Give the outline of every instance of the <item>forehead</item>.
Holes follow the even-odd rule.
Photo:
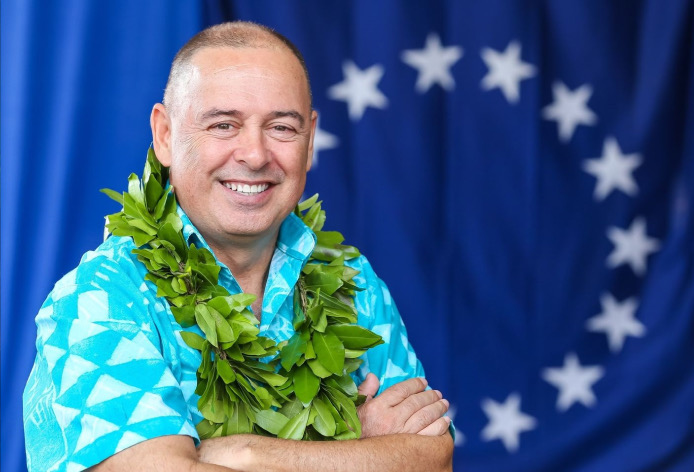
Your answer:
[[[285,47],[279,46],[268,47],[218,48],[202,48],[192,57],[191,62],[195,70],[190,83],[193,95],[221,95],[231,97],[238,95],[276,100],[280,98],[305,102],[311,106],[306,75],[299,61],[293,53]]]

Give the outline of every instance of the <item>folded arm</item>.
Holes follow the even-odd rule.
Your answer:
[[[371,398],[378,388],[378,381],[371,373],[360,387],[360,393],[367,395],[367,402],[358,409],[362,427],[362,439],[342,441],[318,442],[287,440],[246,434],[203,440],[196,451],[191,438],[184,436],[166,436],[146,441],[116,454],[92,469],[96,472],[104,472],[126,470],[130,472],[157,470],[180,470],[220,472],[227,471],[325,471],[365,471],[376,470],[400,472],[428,470],[432,472],[452,470],[453,439],[448,432],[450,421],[444,415],[449,403],[435,390],[425,390],[426,382],[416,378],[399,383],[386,390],[376,398]]]
[[[233,436],[204,441],[200,449],[200,460],[217,464],[231,465],[233,470],[278,472],[302,470],[307,472],[338,471],[381,471],[412,472],[425,470],[430,471],[451,471],[452,465],[453,441],[449,433],[437,436],[427,436],[415,434],[397,434],[356,440],[325,442],[295,441],[249,435]]]

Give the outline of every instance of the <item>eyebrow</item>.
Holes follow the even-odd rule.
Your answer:
[[[233,109],[227,110],[214,108],[203,113],[200,118],[204,121],[222,116],[229,117],[238,117],[242,115],[241,111]],[[298,111],[292,110],[278,110],[270,113],[270,116],[274,118],[290,117],[297,120],[302,128],[305,123],[305,119]]]
[[[305,122],[305,118],[298,112],[293,110],[288,110],[286,111],[276,111],[270,114],[275,118],[290,117],[295,119],[299,122],[301,127],[303,128]]]
[[[222,116],[237,117],[241,115],[240,111],[236,110],[225,110],[214,108],[205,112],[201,116],[201,120],[204,121]]]

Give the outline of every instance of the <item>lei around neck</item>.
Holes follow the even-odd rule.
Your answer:
[[[142,179],[132,173],[128,179],[128,191],[121,194],[109,189],[101,190],[122,205],[122,210],[107,217],[107,228],[113,235],[131,237],[137,247],[132,251],[147,269],[146,279],[157,285],[157,295],[166,299],[177,322],[185,329],[197,324],[204,337],[192,331],[181,331],[181,336],[188,346],[201,352],[202,360],[197,372],[198,409],[204,418],[196,427],[201,439],[244,433],[249,433],[291,439],[315,440],[354,439],[361,435],[361,426],[356,409],[363,399],[350,375],[361,365],[360,355],[383,342],[380,336],[358,325],[354,296],[360,289],[352,280],[360,272],[345,265],[345,261],[360,256],[356,248],[342,244],[344,238],[340,233],[322,230],[326,218],[317,194],[298,205],[294,212],[316,235],[317,243],[294,288],[293,303],[295,333],[289,340],[276,344],[272,339],[259,335],[258,320],[248,308],[257,296],[244,293],[232,295],[217,282],[220,268],[210,250],[186,243],[173,189],[167,186],[169,169],[161,165],[150,147]]]

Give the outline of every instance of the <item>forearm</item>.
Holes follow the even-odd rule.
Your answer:
[[[235,470],[250,472],[260,470],[272,472],[294,471],[319,472],[326,470],[358,472],[375,470],[403,472],[427,470],[432,472],[452,470],[453,440],[447,432],[440,436],[426,436],[411,434],[398,434],[357,440],[320,442],[284,440],[252,435],[238,435],[202,441],[198,451],[201,461],[229,467]]]

